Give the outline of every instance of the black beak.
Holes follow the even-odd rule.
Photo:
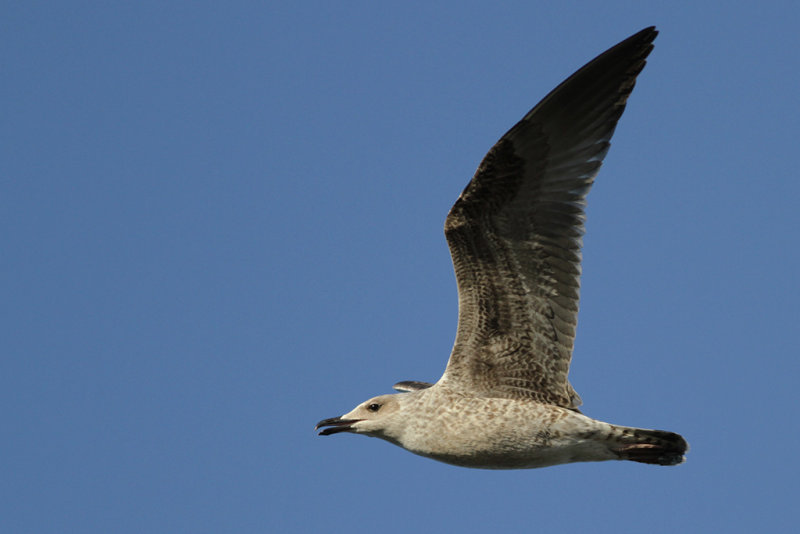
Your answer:
[[[335,417],[320,421],[315,427],[315,430],[319,430],[322,427],[329,427],[319,432],[319,435],[329,435],[341,432],[349,431],[354,423],[361,421],[363,419],[341,419],[341,417]]]

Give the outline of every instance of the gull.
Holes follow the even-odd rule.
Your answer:
[[[384,439],[413,453],[453,465],[489,469],[523,469],[586,461],[625,460],[665,466],[682,463],[689,444],[677,433],[615,425],[586,417],[578,408],[583,402],[567,380],[577,322],[586,196],[610,146],[610,140],[658,32],[649,26],[604,52],[561,83],[519,121],[489,151],[446,218],[444,229],[457,279],[459,308],[456,339],[444,373],[437,383],[404,380],[393,387],[401,393],[373,397],[342,416],[321,420],[316,427],[321,436],[347,432]]]

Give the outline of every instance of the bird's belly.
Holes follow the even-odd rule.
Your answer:
[[[583,461],[602,461],[616,458],[607,447],[595,442],[575,442],[567,444],[535,445],[524,449],[516,448],[510,450],[494,449],[472,451],[467,453],[447,451],[410,451],[418,454],[439,461],[453,465],[483,469],[523,469],[536,468]]]
[[[446,413],[422,425],[417,425],[399,444],[411,452],[453,465],[487,469],[511,469],[534,468],[573,462],[606,460],[616,457],[602,440],[594,439],[598,425],[607,425],[570,410],[546,405],[520,405],[512,402],[507,406],[495,402],[491,409],[483,411],[460,409],[458,417],[449,417]],[[472,417],[464,417],[464,413],[472,413]]]

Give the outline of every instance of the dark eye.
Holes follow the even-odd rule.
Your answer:
[[[367,409],[372,412],[376,412],[381,408],[381,404],[376,403],[372,403],[368,405]]]

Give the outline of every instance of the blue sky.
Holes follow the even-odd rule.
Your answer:
[[[4,357],[0,361],[0,403],[3,422],[0,530],[4,532],[398,532],[404,531],[783,532],[796,525],[798,420],[797,416],[800,189],[797,167],[800,8],[794,2],[652,3],[612,2],[299,2],[295,3],[33,2],[9,4],[3,9],[0,234]],[[437,380],[454,340],[457,307],[455,284],[442,229],[445,214],[490,146],[536,102],[573,71],[616,42],[652,23],[661,31],[589,199],[581,311],[571,377],[588,415],[620,424],[668,429],[683,433],[692,445],[687,463],[674,469],[615,461],[503,472],[460,469],[420,458],[381,441],[348,435],[316,437],[312,426],[406,379]]]

